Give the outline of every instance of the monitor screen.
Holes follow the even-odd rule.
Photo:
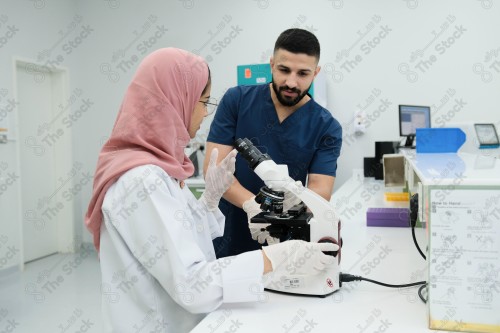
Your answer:
[[[426,106],[399,105],[399,123],[400,135],[406,137],[405,147],[409,147],[414,148],[415,138],[417,128],[431,128],[430,117],[430,107]]]
[[[417,128],[431,128],[430,113],[430,107],[426,106],[421,106],[399,105],[399,120],[400,136],[415,136]]]
[[[494,148],[498,147],[500,143],[496,131],[494,124],[474,124],[475,128],[480,147],[481,148]]]

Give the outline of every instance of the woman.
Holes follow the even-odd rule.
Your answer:
[[[314,255],[304,264],[303,254],[312,248],[301,241],[291,241],[232,257],[216,260],[212,240],[223,235],[224,217],[218,209],[218,202],[232,182],[236,151],[232,152],[217,166],[217,150],[210,157],[210,164],[205,177],[206,190],[198,201],[182,182],[194,172],[193,164],[184,153],[184,147],[195,135],[207,113],[206,104],[210,96],[211,82],[208,66],[202,58],[180,49],[166,48],[155,51],[142,61],[126,93],[110,138],[101,151],[94,180],[94,191],[85,219],[86,224],[94,238],[94,243],[100,254],[103,312],[106,331],[115,332],[185,332],[193,328],[203,317],[199,314],[210,312],[223,303],[257,301],[263,289],[262,278],[264,273],[279,269],[299,257],[305,270],[315,271],[323,269],[333,258],[324,255],[316,243],[313,248]]]

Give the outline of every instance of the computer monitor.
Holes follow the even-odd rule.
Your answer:
[[[415,137],[417,128],[430,128],[431,126],[430,107],[425,106],[399,105],[399,122],[400,136],[406,137],[405,147],[412,147],[414,142]]]

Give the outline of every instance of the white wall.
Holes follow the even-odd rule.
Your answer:
[[[433,105],[433,121],[435,125],[451,121],[486,121],[500,123],[500,42],[497,35],[500,30],[500,4],[494,2],[462,0],[433,1],[425,0],[338,1],[326,0],[304,1],[291,0],[236,1],[224,0],[200,1],[159,0],[155,1],[65,1],[46,1],[44,8],[35,10],[33,1],[22,2],[2,1],[2,11],[22,32],[0,49],[0,87],[12,91],[10,55],[35,57],[36,52],[55,43],[61,30],[70,23],[75,11],[81,16],[81,23],[90,33],[68,56],[61,46],[64,41],[55,49],[66,57],[71,77],[71,90],[80,89],[83,97],[94,104],[74,125],[74,158],[87,170],[93,173],[100,148],[110,132],[125,90],[138,62],[148,53],[160,47],[172,46],[198,51],[209,61],[213,77],[213,96],[220,97],[226,89],[236,84],[236,65],[241,64],[267,62],[278,34],[291,26],[308,29],[314,32],[321,42],[322,52],[320,63],[327,74],[328,108],[344,127],[344,143],[338,169],[336,188],[350,177],[353,168],[362,168],[363,156],[374,156],[374,141],[399,140],[397,104]],[[365,110],[367,133],[359,137],[353,135],[352,123],[354,115],[373,94],[375,98]],[[83,216],[90,198],[91,186],[85,186],[78,199],[76,215]],[[6,215],[13,222],[16,216],[11,205],[4,205],[1,214],[2,226]],[[416,66],[419,61],[433,57],[435,61],[427,68]],[[203,123],[199,140],[205,139],[210,119]],[[3,154],[1,150],[0,161],[11,161],[13,151]],[[134,57],[138,60],[126,68],[120,61]],[[454,94],[445,104],[441,103],[449,92]],[[462,105],[457,112],[453,111],[457,100]],[[235,39],[228,40],[231,31],[237,32]],[[449,48],[444,48],[442,42],[453,41]],[[89,233],[84,232],[84,240],[90,241]],[[0,37],[7,28],[2,23]],[[382,113],[376,110],[388,103]],[[422,55],[414,60],[411,54]],[[65,39],[74,38],[76,31]],[[368,50],[369,42],[376,45]],[[217,47],[219,41],[225,46]]]

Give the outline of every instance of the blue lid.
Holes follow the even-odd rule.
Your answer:
[[[416,128],[416,153],[456,153],[460,147],[464,144],[466,137],[465,133],[459,128]]]

